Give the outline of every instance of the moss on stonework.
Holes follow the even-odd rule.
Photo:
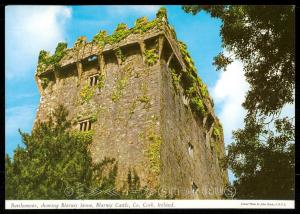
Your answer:
[[[134,28],[132,28],[132,33],[139,34],[137,33],[142,34],[155,27],[159,28],[160,30],[161,25],[160,21],[162,20],[157,19],[151,20],[153,21],[148,22],[147,17],[142,17],[138,19],[137,19],[135,23]]]
[[[50,79],[43,77],[45,78],[41,78],[41,85],[44,90],[48,85],[50,81],[48,80]]]
[[[135,100],[134,100],[129,108],[129,111],[130,119],[131,117],[134,113],[135,109],[137,105],[137,101]]]
[[[125,60],[125,56],[120,48],[118,48],[118,50],[117,48],[115,52],[116,54],[116,55],[121,61],[122,64]]]
[[[154,49],[147,50],[146,49],[144,53],[145,57],[145,58],[147,65],[152,66],[157,62],[159,58],[158,53],[158,52],[157,48],[152,48]]]
[[[118,24],[118,25],[116,29],[113,33],[113,34],[107,37],[106,38],[106,42],[109,44],[114,44],[119,42],[124,39],[130,34],[131,34],[131,30],[129,29],[128,28],[126,24],[122,23]]]
[[[221,123],[220,125],[217,121],[217,123],[215,123],[213,130],[213,136],[218,139],[220,139],[223,133],[223,129],[221,125]]]
[[[190,100],[190,104],[192,109],[198,116],[202,118],[205,117],[206,113],[206,111],[203,104],[202,100],[198,97],[194,97]]]
[[[143,108],[147,109],[151,107],[150,101],[150,97],[146,95],[143,95],[138,97],[138,101],[139,101],[144,104],[144,107]]]
[[[99,48],[101,49],[105,46],[106,42],[106,40],[105,40],[107,36],[107,31],[102,30],[94,36],[92,42],[96,43]]]
[[[88,119],[92,122],[96,122],[98,117],[99,111],[99,110],[97,111],[88,111],[83,113],[79,113],[74,121],[74,124],[78,123],[78,122],[83,120]]]
[[[102,30],[99,33],[94,36],[92,42],[96,43],[101,49],[107,44],[113,45],[119,42],[127,37],[131,34],[142,34],[150,30],[151,29],[156,28],[160,29],[161,25],[161,19],[159,18],[155,19],[151,21],[148,21],[146,17],[140,17],[142,18],[137,19],[133,28],[129,29],[128,28],[126,24],[122,23],[119,24],[115,30],[112,35],[107,35],[107,32]]]
[[[150,161],[150,167],[151,171],[155,173],[155,174],[159,174],[161,166],[160,153],[160,149],[162,142],[161,137],[156,134],[152,132],[148,135],[148,138],[150,142],[148,153]]]
[[[218,161],[222,161],[221,154],[221,144],[217,141],[213,141],[215,142],[210,142],[210,146],[212,154],[213,156],[215,152],[216,155],[216,159],[217,157]]]
[[[161,29],[162,23],[164,21],[168,23],[167,18],[167,13],[165,8],[160,8],[156,15],[156,19],[149,21],[144,17],[137,19],[133,28],[129,29],[126,24],[120,23],[115,30],[112,35],[107,35],[107,32],[102,30],[94,36],[92,42],[98,45],[100,52],[106,44],[112,45],[117,43],[129,36],[131,34],[142,34],[154,28]],[[43,50],[41,50],[39,56],[39,60],[37,68],[37,75],[47,70],[50,65],[53,65],[54,69],[59,69],[59,62],[67,52],[67,43],[58,43],[58,45],[54,55],[51,56],[50,53]],[[87,38],[83,36],[78,38],[74,45],[74,50],[79,51],[86,43]],[[149,60],[150,65],[156,63],[156,57],[154,54]],[[176,36],[175,31],[171,29],[172,34]]]
[[[95,87],[92,87],[87,84],[82,88],[82,89],[80,93],[81,101],[83,103],[88,102],[94,95],[95,91]]]
[[[78,50],[79,49],[85,45],[86,43],[87,38],[84,36],[80,36],[82,37],[79,37],[76,41],[74,45],[74,48]]]
[[[119,78],[116,84],[116,86],[113,92],[112,93],[112,101],[115,102],[119,100],[123,94],[123,90],[126,86],[128,81],[128,78],[126,77],[124,77],[120,79]]]
[[[97,87],[99,90],[103,88],[105,83],[105,78],[103,74],[98,74],[98,80]]]
[[[165,7],[161,7],[156,14],[156,17],[159,19],[163,19],[163,18],[167,19],[167,11]]]
[[[183,59],[183,61],[186,67],[186,71],[182,72],[181,73],[181,80],[183,87],[185,95],[190,98],[190,104],[191,108],[196,114],[202,118],[206,115],[206,109],[204,105],[208,102],[212,103],[207,88],[206,84],[203,83],[201,79],[197,74],[197,71],[194,63],[192,59],[187,50],[187,45],[180,41],[178,41],[179,48]]]
[[[215,127],[213,129],[213,135],[218,138],[219,138],[221,134],[219,129]]]
[[[38,74],[43,72],[49,67],[47,66],[53,65],[54,69],[58,69],[60,60],[63,58],[66,53],[67,45],[67,43],[61,42],[59,42],[55,50],[55,53],[51,56],[50,57],[50,53],[45,51],[46,50],[41,50],[39,54],[38,61],[37,72]]]
[[[170,71],[172,78],[172,82],[174,87],[177,93],[179,91],[181,79],[181,74],[177,74],[174,69],[170,69]]]

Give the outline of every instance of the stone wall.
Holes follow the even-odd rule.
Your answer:
[[[226,172],[221,171],[215,152],[211,150],[210,143],[212,139],[212,128],[209,130],[203,126],[203,121],[193,114],[189,106],[184,104],[182,88],[176,92],[173,85],[171,75],[169,69],[166,64],[162,62],[161,67],[162,84],[161,91],[161,130],[163,142],[161,149],[161,155],[162,167],[160,180],[163,188],[172,193],[177,193],[179,198],[193,198],[197,199],[219,198],[221,197],[222,188],[227,184],[227,177]],[[193,194],[193,183],[197,186],[198,190]],[[192,147],[191,152],[188,151]],[[221,140],[222,147],[224,146]]]
[[[92,44],[83,45],[76,55],[73,49],[68,50],[69,55],[65,56],[60,64],[60,69],[53,69],[54,65],[35,76],[41,96],[39,108],[37,113],[36,120],[46,121],[57,105],[63,104],[69,112],[69,119],[72,123],[72,129],[79,131],[81,121],[90,120],[93,133],[93,142],[90,149],[94,163],[100,161],[107,157],[117,158],[118,166],[117,187],[120,188],[126,182],[128,170],[135,169],[140,178],[141,186],[147,186],[151,189],[163,188],[171,195],[176,194],[176,198],[220,198],[221,194],[215,194],[217,190],[223,187],[228,182],[227,173],[221,169],[219,161],[224,155],[224,143],[223,136],[219,139],[213,136],[213,129],[216,119],[213,108],[210,102],[205,101],[207,113],[205,117],[201,118],[193,112],[186,97],[182,86],[174,84],[171,69],[178,73],[187,71],[176,41],[172,36],[168,25],[164,25],[161,31],[156,29],[146,34],[130,36],[118,44],[108,45],[101,51]],[[95,75],[103,79],[103,86],[90,86],[90,78]],[[154,50],[157,55],[151,63],[147,62],[146,50]],[[45,87],[42,82],[45,77],[49,82]],[[82,57],[78,57],[81,52]]]

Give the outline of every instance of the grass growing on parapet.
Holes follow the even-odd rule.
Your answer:
[[[114,44],[119,42],[128,36],[131,32],[130,28],[129,30],[126,24],[122,23],[121,23],[119,24],[118,25],[116,29],[113,33],[113,34],[107,37],[106,38],[106,42],[109,44]]]
[[[148,22],[147,17],[142,17],[138,19],[137,19],[135,23],[134,28],[133,27],[132,32],[136,34],[140,33],[140,34],[144,33],[153,28],[156,27],[160,28],[161,24],[160,23],[161,20],[157,19],[151,20],[153,21]]]
[[[88,102],[94,95],[95,89],[96,88],[89,86],[87,83],[82,89],[80,93],[80,95],[82,103]]]
[[[99,33],[94,36],[92,42],[96,43],[98,46],[99,47],[102,49],[105,45],[106,43],[107,31],[101,30]]]
[[[135,25],[132,29],[128,29],[127,25],[123,23],[119,24],[113,34],[108,36],[106,31],[101,31],[93,37],[92,42],[97,44],[101,50],[106,44],[115,44],[119,42],[127,37],[132,33],[136,34],[137,33],[144,33],[151,29],[156,28],[160,29],[163,21],[168,23],[167,16],[166,8],[163,7],[159,9],[156,15],[156,19],[148,22],[146,16],[136,20]],[[45,71],[49,67],[47,66],[53,65],[55,69],[59,68],[59,62],[63,57],[66,53],[67,48],[67,44],[62,42],[58,44],[56,49],[55,54],[51,56],[50,53],[43,50],[40,51],[38,64],[37,69],[37,73],[41,73]],[[74,49],[79,50],[86,42],[86,37],[79,37],[74,45]],[[152,59],[149,64],[152,64],[156,59]],[[171,27],[172,34],[176,35],[174,31]]]
[[[162,142],[161,137],[152,132],[148,135],[148,140],[149,138],[150,142],[148,153],[150,160],[150,168],[154,173],[159,174],[161,165],[160,154],[160,149]]]
[[[146,17],[142,17],[136,20],[134,27],[130,29],[128,29],[127,25],[123,23],[120,23],[115,30],[112,35],[107,35],[107,31],[101,31],[97,34],[94,36],[93,41],[95,43],[101,48],[102,48],[107,44],[115,44],[119,42],[124,39],[131,34],[141,34],[146,32],[151,29],[156,28],[160,29],[162,22],[162,21],[164,17],[167,22],[167,18],[166,9],[161,7],[159,11],[158,11],[156,16],[157,18],[151,21],[148,21]]]
[[[46,69],[49,65],[53,65],[56,70],[59,66],[58,64],[61,59],[62,59],[66,52],[67,47],[67,43],[60,42],[57,46],[55,51],[54,55],[50,56],[50,53],[45,51],[46,50],[41,50],[39,54],[37,70],[37,73],[41,73],[46,70]]]

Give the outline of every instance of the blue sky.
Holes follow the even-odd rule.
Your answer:
[[[35,6],[7,6],[5,10],[5,88],[5,138],[6,152],[12,157],[14,149],[22,142],[17,129],[27,132],[31,131],[40,97],[34,78],[39,51],[43,49],[53,52],[58,42],[63,41],[68,42],[68,47],[72,47],[79,36],[86,36],[90,41],[99,30],[106,30],[111,34],[119,22],[126,23],[129,27],[133,26],[136,19],[143,16],[153,19],[160,6]],[[242,63],[235,61],[229,66],[226,72],[217,72],[212,65],[213,57],[222,51],[220,33],[221,20],[211,18],[208,14],[201,12],[195,16],[184,13],[180,6],[167,6],[169,23],[174,26],[178,39],[186,43],[189,51],[195,63],[199,75],[208,86],[210,94],[214,98],[216,112],[220,119],[224,129],[225,145],[231,143],[232,130],[242,127],[245,113],[241,106],[248,87],[242,71]],[[230,180],[234,179],[231,172]],[[286,112],[294,111],[290,109]]]

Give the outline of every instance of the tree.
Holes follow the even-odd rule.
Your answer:
[[[88,150],[88,146],[92,141],[92,132],[69,132],[70,123],[66,119],[68,113],[63,106],[59,106],[54,113],[54,118],[50,117],[49,121],[41,123],[39,121],[31,134],[28,134],[20,132],[25,147],[18,147],[15,151],[14,156],[12,161],[7,154],[5,162],[6,196],[7,199],[54,199],[79,198],[89,193],[89,189],[97,187],[104,189],[104,184],[99,181],[104,179],[101,175],[103,168],[109,164],[114,164],[114,159],[107,159],[97,164],[93,164]],[[73,190],[78,186],[84,187],[80,193]],[[104,183],[107,187],[108,182]],[[110,178],[113,179],[112,175]]]
[[[18,147],[14,153],[13,160],[6,154],[5,161],[5,195],[6,199],[24,199],[28,200],[37,199],[114,199],[127,198],[127,196],[122,190],[116,190],[115,184],[115,180],[117,173],[117,164],[114,159],[104,158],[102,162],[93,163],[88,147],[92,141],[92,131],[81,132],[71,131],[69,121],[66,120],[68,113],[63,106],[59,106],[54,112],[54,116],[49,118],[48,122],[38,122],[31,134],[28,134],[20,132],[25,147]],[[140,187],[138,175],[134,173],[134,181],[139,198],[147,198],[146,192]],[[130,197],[134,198],[135,194]]]
[[[238,198],[276,198],[280,199],[293,198],[294,187],[294,133],[293,118],[280,118],[281,111],[285,104],[294,103],[295,75],[295,7],[290,5],[280,6],[255,6],[241,5],[224,6],[216,5],[212,6],[206,5],[195,5],[193,6],[183,6],[184,11],[195,15],[202,10],[208,12],[211,16],[222,20],[222,24],[220,34],[222,38],[222,45],[225,50],[231,53],[244,64],[244,74],[250,86],[243,105],[247,112],[245,119],[245,127],[234,132],[234,143],[228,147],[227,165],[234,173],[237,179],[235,183]],[[213,59],[218,70],[226,70],[226,66],[233,61],[233,57],[221,53]],[[272,131],[271,126],[275,126]]]
[[[234,136],[235,142],[228,146],[228,153],[227,160],[228,164],[238,179],[233,183],[237,190],[236,198],[247,199],[294,199],[294,174],[295,162],[294,164],[295,146],[294,142],[295,140],[295,128],[291,120],[287,118],[279,119],[275,120],[275,130],[268,128],[264,125],[257,123],[256,118],[246,118],[245,129],[240,129],[234,132]]]

